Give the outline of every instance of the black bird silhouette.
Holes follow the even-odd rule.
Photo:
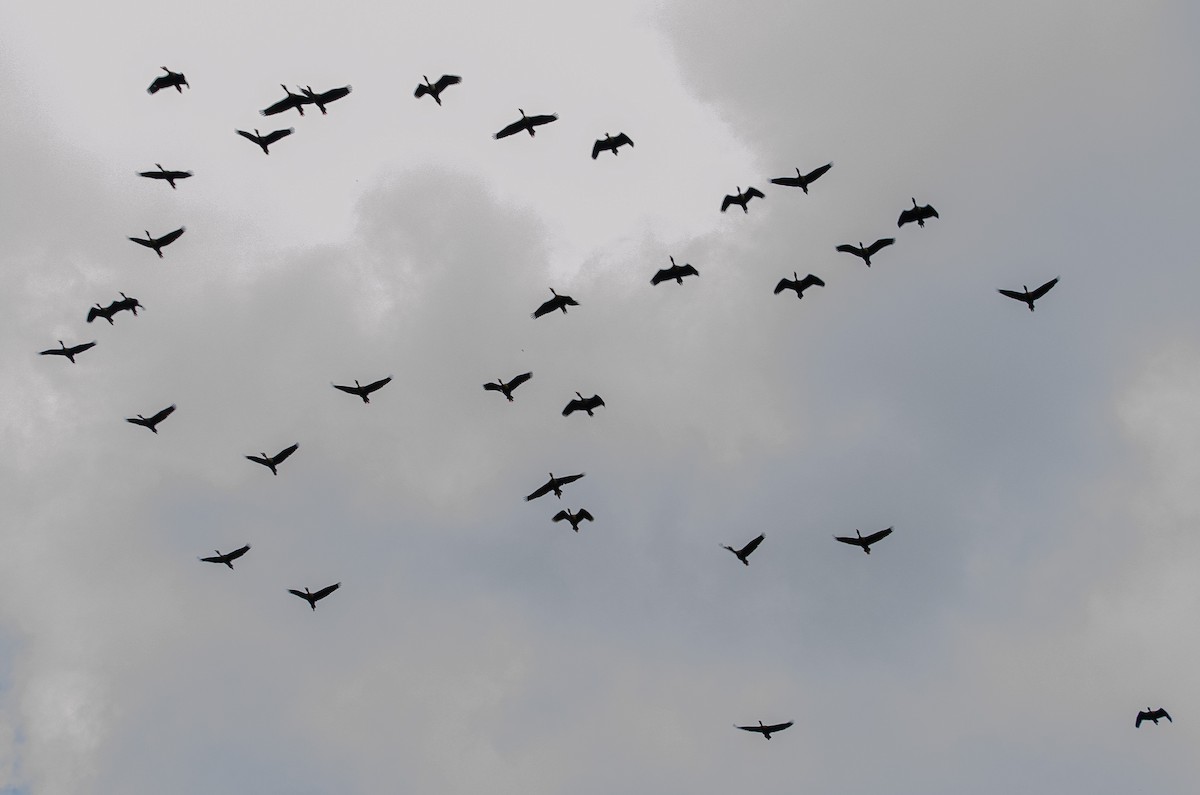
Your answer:
[[[1023,292],[1000,289],[997,291],[1003,295],[1023,302],[1027,304],[1030,311],[1034,311],[1034,301],[1042,297],[1054,287],[1058,283],[1058,278],[1056,277],[1032,291],[1028,290],[1027,286],[1023,285]]]
[[[199,558],[199,561],[226,564],[232,571],[233,567],[232,562],[247,553],[252,547],[248,544],[240,548],[224,554],[217,550],[213,550],[217,553],[216,556],[204,557]]]
[[[318,107],[322,115],[327,115],[326,105],[346,96],[352,92],[352,86],[347,85],[340,87],[336,87],[325,92],[317,93],[312,90],[311,86],[307,86],[301,90],[303,95]]]
[[[578,533],[581,521],[594,521],[594,517],[585,509],[581,508],[577,512],[573,513],[569,510],[565,509],[560,511],[552,517],[552,521],[557,522],[565,520],[570,523],[574,531]]]
[[[580,392],[576,392],[577,398],[570,401],[563,410],[562,415],[567,416],[578,410],[583,410],[590,416],[594,416],[593,411],[600,406],[605,406],[603,399],[597,395],[584,399]]]
[[[173,190],[176,188],[175,182],[192,176],[194,172],[188,171],[168,170],[156,162],[157,171],[138,172],[139,176],[152,179],[166,180]]]
[[[359,396],[366,405],[370,403],[368,396],[373,392],[376,391],[384,386],[393,379],[389,376],[362,387],[356,379],[355,382],[355,387],[333,384],[334,388],[345,392]]]
[[[115,324],[113,318],[117,312],[124,310],[131,311],[136,317],[138,308],[144,308],[136,298],[129,298],[121,291],[122,299],[114,301],[104,308],[98,303],[88,311],[87,322],[92,323],[96,317],[104,317],[111,325]]]
[[[268,147],[279,140],[294,133],[294,128],[280,129],[276,130],[265,135],[260,135],[257,127],[253,134],[236,128],[235,132],[258,145],[266,155],[269,155]]]
[[[817,168],[807,174],[801,174],[800,170],[796,167],[796,177],[788,177],[774,178],[770,180],[772,183],[787,186],[799,187],[807,194],[809,185],[828,171],[832,167],[832,162],[823,166]]]
[[[1170,722],[1174,722],[1164,708],[1159,708],[1152,711],[1148,706],[1145,711],[1140,711],[1137,716],[1135,722],[1135,728],[1139,728],[1142,722],[1148,720],[1157,725],[1161,718],[1165,718]]]
[[[765,534],[760,534],[739,550],[736,550],[730,546],[724,545],[720,545],[725,549],[731,551],[744,565],[748,566],[748,556],[761,544],[765,537]]]
[[[494,135],[494,139],[501,139],[515,134],[522,131],[528,132],[531,137],[535,136],[535,127],[547,124],[557,120],[557,114],[526,116],[522,108],[518,110],[523,118],[505,127]]]
[[[507,384],[501,378],[494,382],[490,382],[483,385],[483,390],[496,391],[501,392],[506,398],[508,402],[513,402],[512,392],[519,386],[533,377],[531,371],[514,376]]]
[[[126,418],[127,422],[146,427],[157,435],[157,425],[176,410],[176,406],[172,404],[148,418],[140,414],[133,418]]]
[[[619,154],[618,149],[621,146],[626,144],[633,147],[635,143],[623,132],[614,137],[607,133],[604,139],[595,141],[592,151],[592,159],[595,160],[601,151],[611,151],[615,156]]]
[[[260,115],[269,116],[282,113],[289,109],[295,108],[302,117],[304,115],[303,104],[314,104],[314,99],[302,94],[293,94],[285,85],[280,84],[287,95],[285,98],[260,111]]]
[[[899,217],[897,227],[901,227],[906,223],[916,221],[919,227],[924,227],[926,219],[939,217],[937,212],[931,205],[918,206],[914,197],[912,199],[913,207],[902,212]]]
[[[66,357],[71,363],[75,363],[75,356],[80,353],[89,349],[96,345],[95,341],[81,344],[70,347],[65,346],[62,340],[59,340],[60,345],[60,349],[51,349],[40,351],[38,355],[60,355]]]
[[[454,75],[443,75],[434,83],[430,83],[429,78],[423,74],[424,83],[417,86],[413,97],[419,98],[427,94],[431,96],[440,107],[441,104],[440,95],[448,86],[460,83],[461,77]]]
[[[824,287],[825,283],[818,277],[812,274],[807,275],[804,279],[798,279],[797,272],[793,272],[793,279],[789,280],[785,278],[781,279],[774,289],[774,294],[778,295],[783,291],[787,289],[791,289],[795,291],[797,298],[801,299],[805,290],[813,286],[819,286]]]
[[[735,728],[751,732],[761,733],[768,741],[771,737],[771,734],[782,731],[792,726],[794,722],[790,721],[784,723],[769,725],[764,725],[760,720],[758,726],[739,726],[735,725]]]
[[[303,592],[293,589],[288,589],[289,593],[293,594],[303,599],[309,603],[313,611],[315,611],[316,602],[326,597],[340,587],[340,582],[321,589],[314,593],[310,593],[306,586]]]
[[[147,229],[145,232],[146,238],[141,238],[129,237],[128,239],[141,245],[155,250],[159,257],[163,258],[162,249],[176,240],[184,233],[186,227],[181,227],[158,238],[152,238]]]
[[[681,285],[684,276],[692,275],[699,276],[698,271],[688,263],[682,266],[677,266],[672,256],[670,256],[671,267],[657,271],[651,280],[651,285],[656,285],[661,282],[673,279]]]
[[[273,475],[277,475],[277,471],[276,467],[294,453],[298,448],[298,444],[295,444],[282,450],[274,456],[267,456],[264,451],[258,456],[247,455],[246,458],[269,468]]]
[[[836,250],[840,252],[850,253],[864,260],[868,268],[871,264],[871,257],[882,249],[893,244],[896,241],[892,238],[885,238],[877,240],[868,247],[863,247],[861,241],[857,247],[849,244],[845,244],[837,246]]]
[[[755,187],[750,187],[743,193],[738,185],[736,195],[725,195],[720,211],[725,212],[732,205],[737,205],[742,207],[744,213],[748,213],[747,204],[754,197],[765,198],[764,194]]]
[[[561,487],[566,484],[573,482],[585,476],[584,473],[556,478],[551,471],[548,482],[524,498],[527,502],[553,492],[556,497],[561,499],[562,494]]]
[[[865,537],[861,536],[860,531],[856,529],[856,537],[834,537],[840,542],[861,547],[866,554],[870,555],[870,546],[875,543],[891,534],[894,529],[890,527],[869,535]]]
[[[178,93],[182,93],[182,86],[190,86],[182,73],[173,72],[163,65],[162,68],[167,74],[156,77],[147,89],[147,93],[152,95],[163,89],[174,87]]]
[[[566,306],[578,306],[579,304],[571,297],[567,295],[560,295],[555,292],[553,288],[549,288],[554,297],[544,303],[535,310],[531,315],[534,319],[552,312],[556,310],[561,310],[565,315],[567,312]]]

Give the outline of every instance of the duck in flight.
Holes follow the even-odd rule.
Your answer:
[[[274,143],[294,133],[294,128],[280,129],[275,130],[265,135],[260,135],[259,131],[256,127],[253,134],[236,128],[234,132],[240,135],[258,145],[262,150],[264,154],[269,155],[269,146]]]
[[[594,517],[585,509],[582,508],[573,513],[567,509],[561,510],[551,518],[553,522],[568,521],[571,525],[573,530],[578,534],[580,522],[585,521],[594,521]]]
[[[159,258],[163,258],[162,249],[177,240],[185,231],[185,227],[181,227],[173,231],[169,232],[158,238],[152,238],[147,229],[145,233],[147,238],[141,238],[129,237],[128,239],[143,246],[154,250],[158,254]]]
[[[531,137],[535,136],[535,127],[551,123],[558,119],[557,114],[526,116],[523,109],[519,109],[521,119],[506,126],[494,135],[494,139],[501,139],[515,134],[525,130]]]
[[[690,275],[699,276],[698,271],[688,263],[682,266],[677,265],[671,255],[671,267],[658,270],[651,280],[651,285],[656,285],[664,281],[676,280],[678,284],[682,285],[683,281],[683,277]]]
[[[277,475],[277,466],[293,454],[298,448],[298,443],[282,450],[274,456],[267,456],[264,451],[258,456],[247,455],[246,458],[269,468],[273,475]]]
[[[1149,707],[1147,709],[1138,713],[1135,722],[1135,728],[1140,728],[1142,721],[1151,721],[1157,726],[1160,719],[1165,718],[1169,722],[1173,722],[1169,714],[1162,707],[1152,711]]]
[[[793,725],[793,721],[770,725],[764,725],[760,720],[758,726],[735,726],[735,728],[746,731],[760,733],[768,740],[771,738],[771,734],[785,730]]]
[[[800,187],[806,195],[807,194],[809,185],[828,171],[831,167],[833,163],[830,163],[819,167],[808,173],[802,175],[798,167],[796,170],[796,177],[788,177],[774,178],[769,181],[775,184],[787,186]]]
[[[732,546],[722,545],[722,548],[726,549],[733,553],[744,565],[748,566],[748,556],[755,551],[765,538],[765,534],[761,534],[736,551]]]
[[[620,146],[625,145],[634,146],[634,142],[623,132],[614,137],[607,133],[604,139],[599,139],[594,142],[591,156],[593,160],[597,159],[601,151],[611,151],[615,157],[619,154],[618,150]]]
[[[868,247],[864,247],[860,241],[858,246],[847,244],[837,246],[836,250],[840,252],[849,253],[863,259],[868,268],[871,264],[871,257],[879,251],[895,242],[894,238],[884,238],[877,240]]]
[[[340,582],[324,587],[313,594],[306,586],[303,592],[293,589],[288,589],[290,593],[295,595],[307,601],[314,612],[316,607],[316,602],[325,598],[340,587]]]
[[[347,393],[359,396],[365,404],[369,404],[369,395],[374,392],[380,389],[392,380],[391,375],[364,386],[360,385],[357,379],[353,387],[346,385],[341,385],[333,384],[334,388]]]
[[[738,185],[736,195],[726,195],[721,206],[721,211],[724,212],[731,206],[736,205],[742,207],[744,213],[748,213],[747,204],[753,198],[765,198],[764,194],[756,188],[751,186],[743,193]]]
[[[794,290],[798,299],[802,299],[804,291],[810,287],[815,286],[825,287],[825,283],[818,277],[812,274],[807,275],[804,279],[798,279],[797,272],[793,272],[793,279],[789,280],[785,278],[781,279],[774,289],[774,294],[778,295],[786,289],[790,289]]]
[[[152,95],[163,89],[174,87],[178,93],[182,93],[182,86],[190,87],[185,77],[182,73],[177,73],[172,71],[166,67],[162,66],[163,71],[167,73],[156,77],[147,89],[147,93]]]
[[[918,206],[914,197],[912,199],[913,207],[902,212],[899,217],[897,226],[901,228],[904,224],[916,221],[919,227],[924,227],[926,219],[939,217],[937,212],[931,205]]]
[[[576,392],[577,398],[572,400],[567,404],[562,413],[563,416],[568,416],[572,413],[580,410],[584,411],[590,416],[594,416],[593,412],[597,408],[605,405],[603,399],[597,395],[584,399],[581,393]]]
[[[417,86],[413,96],[418,99],[427,94],[431,96],[439,106],[442,104],[440,97],[441,93],[449,86],[461,83],[461,77],[454,75],[443,75],[434,83],[430,83],[428,76],[422,75],[424,83]]]
[[[176,410],[176,406],[172,404],[148,418],[139,414],[134,418],[126,418],[127,422],[145,427],[157,435],[157,425]]]
[[[1032,291],[1028,290],[1027,286],[1023,285],[1023,292],[1001,289],[997,292],[1007,297],[1026,303],[1030,311],[1034,311],[1034,302],[1042,297],[1052,289],[1058,283],[1058,278],[1056,277]]]
[[[495,382],[491,382],[483,384],[483,389],[490,391],[499,391],[505,396],[508,402],[513,402],[512,392],[520,385],[531,379],[533,373],[528,372],[514,376],[507,384],[500,378]]]
[[[552,293],[553,298],[547,301],[537,308],[531,315],[534,319],[550,313],[556,310],[561,310],[563,314],[567,313],[566,306],[576,306],[580,305],[569,295],[561,295],[556,293],[553,288],[549,288]]]
[[[224,564],[232,570],[234,568],[231,562],[245,555],[252,547],[248,544],[240,548],[224,554],[218,550],[214,550],[217,556],[203,557],[199,558],[200,561]]]
[[[167,170],[156,162],[157,171],[153,171],[139,172],[139,176],[151,179],[166,180],[172,189],[176,189],[176,181],[188,178],[194,175],[192,171]]]
[[[856,529],[856,537],[834,537],[837,541],[848,544],[861,547],[866,554],[870,555],[870,546],[889,535],[893,532],[893,528],[890,527],[869,535],[865,537],[861,536],[860,531]]]
[[[65,345],[63,341],[59,339],[60,349],[48,349],[39,352],[39,355],[61,355],[68,359],[71,363],[75,363],[75,356],[95,346],[96,342],[94,341],[69,347]]]
[[[527,501],[531,501],[552,492],[554,493],[556,497],[561,499],[562,494],[561,487],[566,484],[573,482],[585,476],[584,473],[556,478],[553,473],[549,473],[549,481],[524,498]]]

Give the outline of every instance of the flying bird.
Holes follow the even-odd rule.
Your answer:
[[[812,274],[807,275],[803,280],[799,279],[797,274],[794,270],[792,281],[784,278],[779,281],[773,292],[777,295],[786,289],[790,289],[794,290],[798,299],[802,299],[804,291],[810,287],[815,286],[825,287],[825,284],[822,279]]]
[[[760,733],[769,741],[772,733],[780,732],[792,726],[794,722],[790,721],[784,723],[769,725],[764,725],[760,720],[758,726],[735,726],[735,728],[746,731]]]
[[[310,97],[300,94],[293,94],[285,85],[280,84],[287,96],[283,99],[260,111],[260,115],[269,116],[282,113],[289,109],[295,108],[302,117],[304,114],[303,105],[308,104],[313,104],[314,100]]]
[[[563,410],[562,415],[567,416],[578,410],[583,410],[590,416],[594,416],[593,411],[600,406],[605,406],[603,399],[597,395],[584,399],[580,392],[576,392],[577,398],[570,401]]]
[[[861,547],[866,554],[870,555],[870,546],[875,543],[891,534],[894,529],[890,527],[869,535],[865,537],[861,536],[860,531],[856,529],[856,537],[834,537],[837,541],[848,544]]]
[[[741,192],[740,186],[737,186],[737,195],[725,195],[720,211],[725,212],[732,205],[737,205],[742,207],[744,213],[748,213],[747,204],[754,197],[765,198],[764,194],[755,187],[749,187],[745,192]]]
[[[557,114],[526,116],[523,109],[519,109],[522,118],[505,127],[494,135],[494,139],[501,139],[515,134],[522,131],[528,132],[531,137],[535,136],[535,127],[547,124],[557,120]]]
[[[585,473],[557,478],[550,472],[548,482],[524,498],[527,502],[553,492],[556,497],[561,499],[562,494],[561,487],[566,484],[573,482],[583,477]]]
[[[147,93],[152,95],[163,89],[174,87],[178,93],[182,93],[182,86],[190,86],[182,73],[176,73],[163,66],[162,69],[167,73],[154,79],[147,89]]]
[[[266,135],[260,135],[257,127],[253,134],[236,128],[235,132],[258,145],[266,155],[269,155],[268,146],[294,133],[294,128],[280,129],[271,132]]]
[[[356,379],[355,382],[355,387],[333,384],[334,388],[360,397],[365,404],[369,404],[369,394],[380,389],[393,379],[389,376],[362,387]]]
[[[863,247],[861,241],[857,247],[849,244],[845,244],[837,246],[836,250],[840,252],[850,253],[864,260],[868,268],[871,264],[871,257],[882,249],[893,244],[896,241],[892,238],[885,238],[877,240],[868,247]]]
[[[96,345],[95,341],[81,344],[70,347],[65,346],[62,340],[59,340],[60,345],[60,349],[51,349],[40,351],[38,355],[60,355],[66,357],[71,363],[75,363],[75,356],[80,353],[89,349]]]
[[[557,310],[561,310],[563,314],[567,313],[566,306],[578,306],[579,304],[571,297],[567,295],[560,295],[555,292],[553,288],[549,288],[554,297],[544,303],[530,315],[535,319],[542,316]]]
[[[656,285],[661,282],[674,279],[681,285],[684,276],[692,275],[699,276],[698,272],[694,267],[689,264],[678,266],[671,255],[671,267],[657,271],[651,280],[651,285]]]
[[[302,93],[311,103],[316,104],[322,115],[327,115],[326,105],[344,97],[351,93],[352,89],[350,85],[338,87],[319,93],[314,92],[310,86],[301,89]]]
[[[126,418],[127,422],[145,427],[157,435],[157,425],[176,410],[176,406],[172,404],[148,418],[140,414],[133,418]]]
[[[800,170],[796,167],[796,177],[790,177],[772,178],[770,181],[774,184],[787,186],[800,187],[806,195],[808,192],[808,186],[827,172],[831,168],[832,162],[823,166],[817,168],[807,174],[801,174]]]
[[[724,545],[720,545],[725,549],[731,551],[744,565],[748,566],[748,556],[755,551],[765,538],[765,534],[760,534],[739,550],[736,550],[730,546]]]
[[[1023,285],[1023,292],[1001,289],[998,290],[999,293],[1010,298],[1021,301],[1027,304],[1030,311],[1034,311],[1034,302],[1043,296],[1053,288],[1058,283],[1058,278],[1056,277],[1032,291],[1028,290],[1027,286]]]
[[[1157,726],[1160,719],[1165,718],[1170,722],[1174,722],[1163,707],[1152,711],[1149,707],[1144,711],[1140,711],[1137,716],[1135,722],[1135,728],[1139,728],[1142,722],[1147,720],[1151,721]]]
[[[461,82],[461,77],[454,75],[443,75],[434,83],[430,83],[428,77],[423,75],[424,83],[418,85],[414,93],[414,97],[419,98],[427,94],[431,96],[440,107],[441,104],[440,95],[448,86],[457,84]]]
[[[194,172],[188,171],[168,170],[156,163],[158,171],[154,171],[138,172],[139,176],[152,179],[166,180],[173,190],[176,188],[175,182],[192,176]]]
[[[176,240],[184,233],[186,227],[181,227],[158,238],[152,238],[147,229],[145,232],[146,238],[139,238],[131,237],[127,239],[144,246],[155,250],[159,257],[163,258],[162,249]]]
[[[496,391],[501,392],[506,398],[508,402],[513,402],[512,392],[519,386],[533,377],[531,371],[514,376],[507,384],[501,378],[494,382],[490,382],[483,385],[483,390]]]
[[[216,556],[204,557],[199,558],[199,561],[226,564],[232,571],[233,567],[232,562],[247,553],[252,547],[248,544],[240,548],[224,554],[217,550],[213,550],[217,553]]]
[[[930,205],[918,206],[914,197],[912,199],[913,207],[902,212],[899,217],[897,227],[901,227],[906,223],[916,221],[919,227],[924,227],[925,221],[930,218],[938,218],[939,216],[936,210]]]
[[[594,521],[594,517],[585,509],[581,508],[577,512],[573,513],[566,509],[560,511],[552,517],[552,521],[557,522],[565,520],[570,523],[574,531],[578,533],[581,521]]]
[[[117,312],[124,310],[131,311],[136,317],[138,308],[144,308],[136,298],[129,298],[121,291],[122,299],[114,301],[104,308],[98,303],[90,309],[86,318],[88,323],[92,322],[98,317],[104,317],[112,326],[114,323],[113,318]]]
[[[621,146],[626,144],[633,147],[635,143],[623,132],[614,137],[607,133],[604,139],[595,141],[592,151],[592,160],[597,159],[600,152],[605,151],[611,151],[615,156],[619,154],[618,149]]]
[[[273,475],[277,475],[277,471],[276,467],[294,453],[298,448],[298,444],[295,444],[282,450],[274,456],[267,456],[264,451],[258,456],[247,455],[246,458],[269,468]]]
[[[293,589],[288,589],[289,592],[307,601],[314,612],[316,607],[316,602],[326,597],[340,587],[340,582],[325,587],[314,593],[310,593],[306,586],[303,592]]]

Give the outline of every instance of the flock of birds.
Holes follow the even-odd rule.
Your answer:
[[[303,117],[305,105],[315,105],[322,114],[327,114],[327,106],[351,94],[349,85],[318,93],[307,85],[294,93],[281,84],[286,96],[260,111],[262,116],[274,116],[294,109]],[[556,122],[557,114],[528,115],[518,108],[521,117],[492,135],[499,140],[524,132],[534,138],[537,128]],[[117,313],[128,310],[135,317],[143,304],[124,293],[105,307],[98,303],[87,311],[87,323],[103,317],[111,326]],[[796,167],[796,175],[770,179],[771,184],[799,188],[807,195],[810,187],[833,167],[830,162],[805,173]],[[425,75],[413,94],[418,99],[429,95],[440,107],[444,90],[461,82],[459,75],[444,75],[432,82]],[[774,288],[775,295],[791,289],[799,300],[812,287],[825,287],[825,281],[811,273],[802,278],[794,271],[791,279],[782,278]],[[873,256],[895,243],[895,238],[879,238],[869,245],[838,244],[836,251],[858,257],[870,268]],[[561,500],[563,487],[584,477],[585,473],[557,476],[550,472],[548,480],[525,497],[530,502],[552,493]],[[658,270],[650,279],[652,285],[673,281],[682,286],[684,277],[699,277],[697,269],[690,264],[678,265],[671,255],[669,267]],[[932,205],[921,205],[913,198],[911,207],[900,212],[897,228],[913,223],[923,228],[928,220],[940,217]],[[269,147],[296,132],[292,127],[268,132],[234,130],[269,155]],[[179,239],[186,230],[183,226],[154,238],[147,229],[144,238],[130,237],[131,241],[155,251],[162,259],[163,249]],[[743,191],[739,185],[734,193],[725,196],[719,209],[723,212],[736,205],[748,214],[751,199],[765,199],[765,194],[752,185]],[[1030,309],[1058,283],[1057,277],[1032,290],[998,290],[1001,295],[1024,303]],[[156,77],[147,90],[151,94],[172,88],[181,93],[190,86],[184,74],[162,67],[165,74]],[[856,528],[854,536],[835,536],[836,541],[861,548],[869,556],[871,547],[893,533],[892,526],[864,536]],[[532,379],[533,372],[524,372],[506,380],[500,379],[483,384],[483,390],[499,392],[511,403],[516,389]],[[574,298],[551,289],[552,296],[531,313],[534,319],[580,305]],[[277,476],[279,466],[300,448],[297,442],[273,454],[245,455],[248,460],[263,466]],[[625,132],[595,140],[590,154],[593,160],[606,151],[618,156],[620,147],[635,145]],[[389,376],[364,385],[355,379],[354,386],[331,384],[335,389],[358,397],[367,405],[371,395],[393,380]],[[587,398],[578,392],[562,411],[564,417],[580,411],[590,416],[605,403],[598,394]],[[156,163],[156,170],[138,172],[141,177],[164,181],[174,190],[177,182],[193,177],[192,171],[173,170]],[[96,346],[94,341],[67,346],[61,339],[58,347],[40,351],[40,355],[61,356],[74,364],[76,356]],[[568,522],[576,533],[583,521],[592,522],[596,519],[586,508],[561,510],[552,517],[552,522]],[[174,403],[148,417],[139,414],[126,420],[158,434],[158,426],[176,410]],[[340,581],[314,591],[293,589],[287,591],[307,602],[312,610],[341,586]],[[234,568],[233,564],[252,549],[250,544],[198,560]],[[737,729],[760,734],[766,739],[794,725],[792,721],[770,724],[759,721],[757,725],[735,725]],[[762,533],[739,548],[721,544],[747,567],[750,557],[766,539]],[[1148,709],[1137,714],[1135,725],[1172,718],[1163,708]]]

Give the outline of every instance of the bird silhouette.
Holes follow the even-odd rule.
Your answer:
[[[483,389],[491,391],[499,391],[505,396],[508,402],[513,402],[512,392],[519,386],[533,377],[531,371],[514,376],[507,384],[500,378],[495,382],[491,382],[483,384]]]
[[[233,567],[232,562],[247,553],[252,547],[248,544],[240,548],[224,554],[217,550],[213,550],[217,553],[216,556],[204,557],[199,558],[199,561],[226,564],[232,571]]]
[[[572,413],[579,410],[585,411],[590,416],[594,416],[593,411],[600,406],[605,406],[603,399],[597,395],[584,399],[580,392],[576,392],[577,398],[572,400],[567,404],[562,413],[563,416],[568,416]]]
[[[743,209],[744,213],[748,213],[747,204],[753,198],[765,198],[765,195],[755,187],[750,187],[743,193],[738,185],[736,195],[725,195],[720,211],[725,212],[731,205],[738,205]]]
[[[359,396],[365,404],[369,404],[369,395],[374,392],[380,389],[393,379],[389,376],[362,387],[356,379],[354,387],[341,385],[333,384],[334,388],[347,393]]]
[[[521,119],[506,126],[494,135],[494,139],[501,139],[515,134],[525,130],[531,137],[535,136],[535,127],[547,124],[557,120],[557,114],[526,116],[523,109],[519,109]]]
[[[556,497],[561,499],[562,494],[561,487],[566,484],[573,482],[583,477],[587,473],[584,473],[556,478],[551,471],[548,482],[524,498],[527,502],[553,492]]]
[[[141,238],[129,237],[128,239],[134,242],[154,250],[161,259],[163,256],[162,249],[176,240],[184,233],[186,227],[181,227],[158,238],[152,238],[146,229],[146,238]]]
[[[324,92],[314,92],[310,86],[301,89],[302,94],[318,107],[322,115],[327,115],[326,105],[346,96],[352,92],[352,88],[349,84],[341,87],[337,87]]]
[[[139,176],[151,179],[166,180],[173,190],[176,187],[175,181],[190,178],[194,173],[190,171],[168,170],[156,163],[157,171],[138,172]]]
[[[531,315],[534,319],[542,316],[557,310],[561,310],[563,314],[567,313],[566,306],[578,306],[579,304],[570,296],[557,294],[553,288],[549,288],[554,297],[544,303],[535,310]]]
[[[678,266],[671,255],[671,267],[658,270],[650,281],[653,286],[664,281],[675,280],[681,285],[684,276],[692,275],[699,276],[698,272],[694,267],[689,264]]]
[[[771,737],[771,734],[785,730],[793,725],[792,721],[778,724],[764,725],[760,720],[758,726],[739,726],[735,725],[735,728],[746,731],[758,733],[762,734],[768,741]]]
[[[176,406],[172,404],[148,418],[140,414],[133,418],[126,418],[127,422],[145,427],[157,435],[157,425],[176,410]]]
[[[1145,711],[1140,711],[1137,716],[1135,722],[1135,728],[1140,728],[1141,723],[1147,720],[1151,721],[1157,726],[1160,719],[1164,718],[1173,723],[1171,716],[1167,713],[1165,709],[1161,708],[1152,711],[1148,706]]]
[[[122,292],[122,299],[111,302],[107,307],[103,307],[98,303],[90,309],[86,318],[88,323],[92,322],[98,317],[104,317],[111,325],[115,324],[113,318],[118,311],[129,310],[136,316],[138,308],[144,308],[137,299],[128,297]]]
[[[1023,284],[1023,292],[1001,289],[997,292],[1007,297],[1026,303],[1030,311],[1034,311],[1034,302],[1050,291],[1059,282],[1057,277],[1031,291]]]
[[[594,517],[585,509],[581,508],[577,512],[573,513],[567,509],[561,510],[552,517],[552,521],[557,522],[565,520],[569,522],[576,533],[579,531],[579,526],[582,521],[594,521]]]
[[[788,177],[774,178],[770,180],[772,183],[785,186],[800,187],[806,195],[807,194],[809,185],[828,171],[832,167],[832,162],[823,166],[817,168],[807,174],[801,174],[799,168],[796,168],[796,177]]]
[[[60,349],[48,349],[39,352],[39,355],[61,355],[68,359],[71,363],[75,363],[75,356],[95,346],[96,342],[94,341],[69,347],[64,344],[62,340],[59,340],[60,345]]]
[[[314,593],[309,592],[309,590],[306,586],[303,592],[293,589],[288,589],[289,593],[293,594],[303,599],[309,603],[313,611],[315,611],[317,601],[325,598],[340,587],[340,582],[321,589]]]
[[[856,537],[834,537],[837,541],[848,544],[861,547],[866,554],[870,555],[870,546],[889,535],[893,532],[893,528],[890,527],[869,535],[865,537],[861,536],[860,531],[856,529]]]
[[[868,247],[863,247],[861,240],[857,247],[849,244],[845,244],[837,246],[836,251],[852,254],[864,260],[868,268],[871,264],[871,257],[882,249],[895,243],[894,238],[884,238],[877,240]]]
[[[448,86],[457,84],[461,82],[461,77],[454,75],[442,75],[435,83],[430,83],[428,77],[423,75],[424,83],[417,86],[413,97],[419,98],[427,94],[431,96],[440,107],[441,104],[440,95]]]
[[[314,99],[303,94],[293,94],[285,85],[280,84],[286,94],[285,98],[260,111],[260,115],[267,116],[276,115],[292,108],[296,109],[301,116],[305,115],[303,107],[306,104],[313,104]]]
[[[273,475],[277,475],[277,466],[294,453],[298,448],[298,444],[295,444],[282,450],[274,456],[267,456],[264,451],[258,456],[247,455],[246,458],[269,468]]]
[[[784,278],[779,281],[773,292],[777,295],[787,289],[794,290],[798,299],[802,299],[804,291],[810,287],[815,286],[825,287],[824,281],[812,274],[808,274],[804,279],[800,280],[794,270],[792,281]]]
[[[614,137],[607,133],[604,139],[595,140],[593,147],[591,156],[593,160],[597,159],[600,152],[605,151],[611,151],[614,156],[619,155],[618,148],[623,145],[628,145],[634,147],[634,142],[623,132]]]
[[[156,77],[147,89],[147,93],[152,95],[163,89],[172,87],[176,88],[178,93],[182,93],[182,86],[190,86],[182,73],[177,73],[172,71],[163,65],[161,68],[167,73]]]
[[[739,550],[736,550],[730,546],[722,545],[722,548],[726,549],[733,553],[744,565],[748,566],[748,556],[755,551],[765,538],[765,534],[760,534]]]
[[[264,154],[269,155],[269,146],[277,141],[294,133],[294,128],[280,129],[275,130],[265,135],[260,135],[257,127],[253,134],[236,128],[235,132],[256,144],[261,148]]]
[[[898,228],[913,221],[917,222],[919,227],[924,227],[925,221],[930,218],[938,218],[939,216],[936,210],[931,205],[918,206],[915,198],[912,198],[913,207],[902,212],[899,217],[897,224]]]

